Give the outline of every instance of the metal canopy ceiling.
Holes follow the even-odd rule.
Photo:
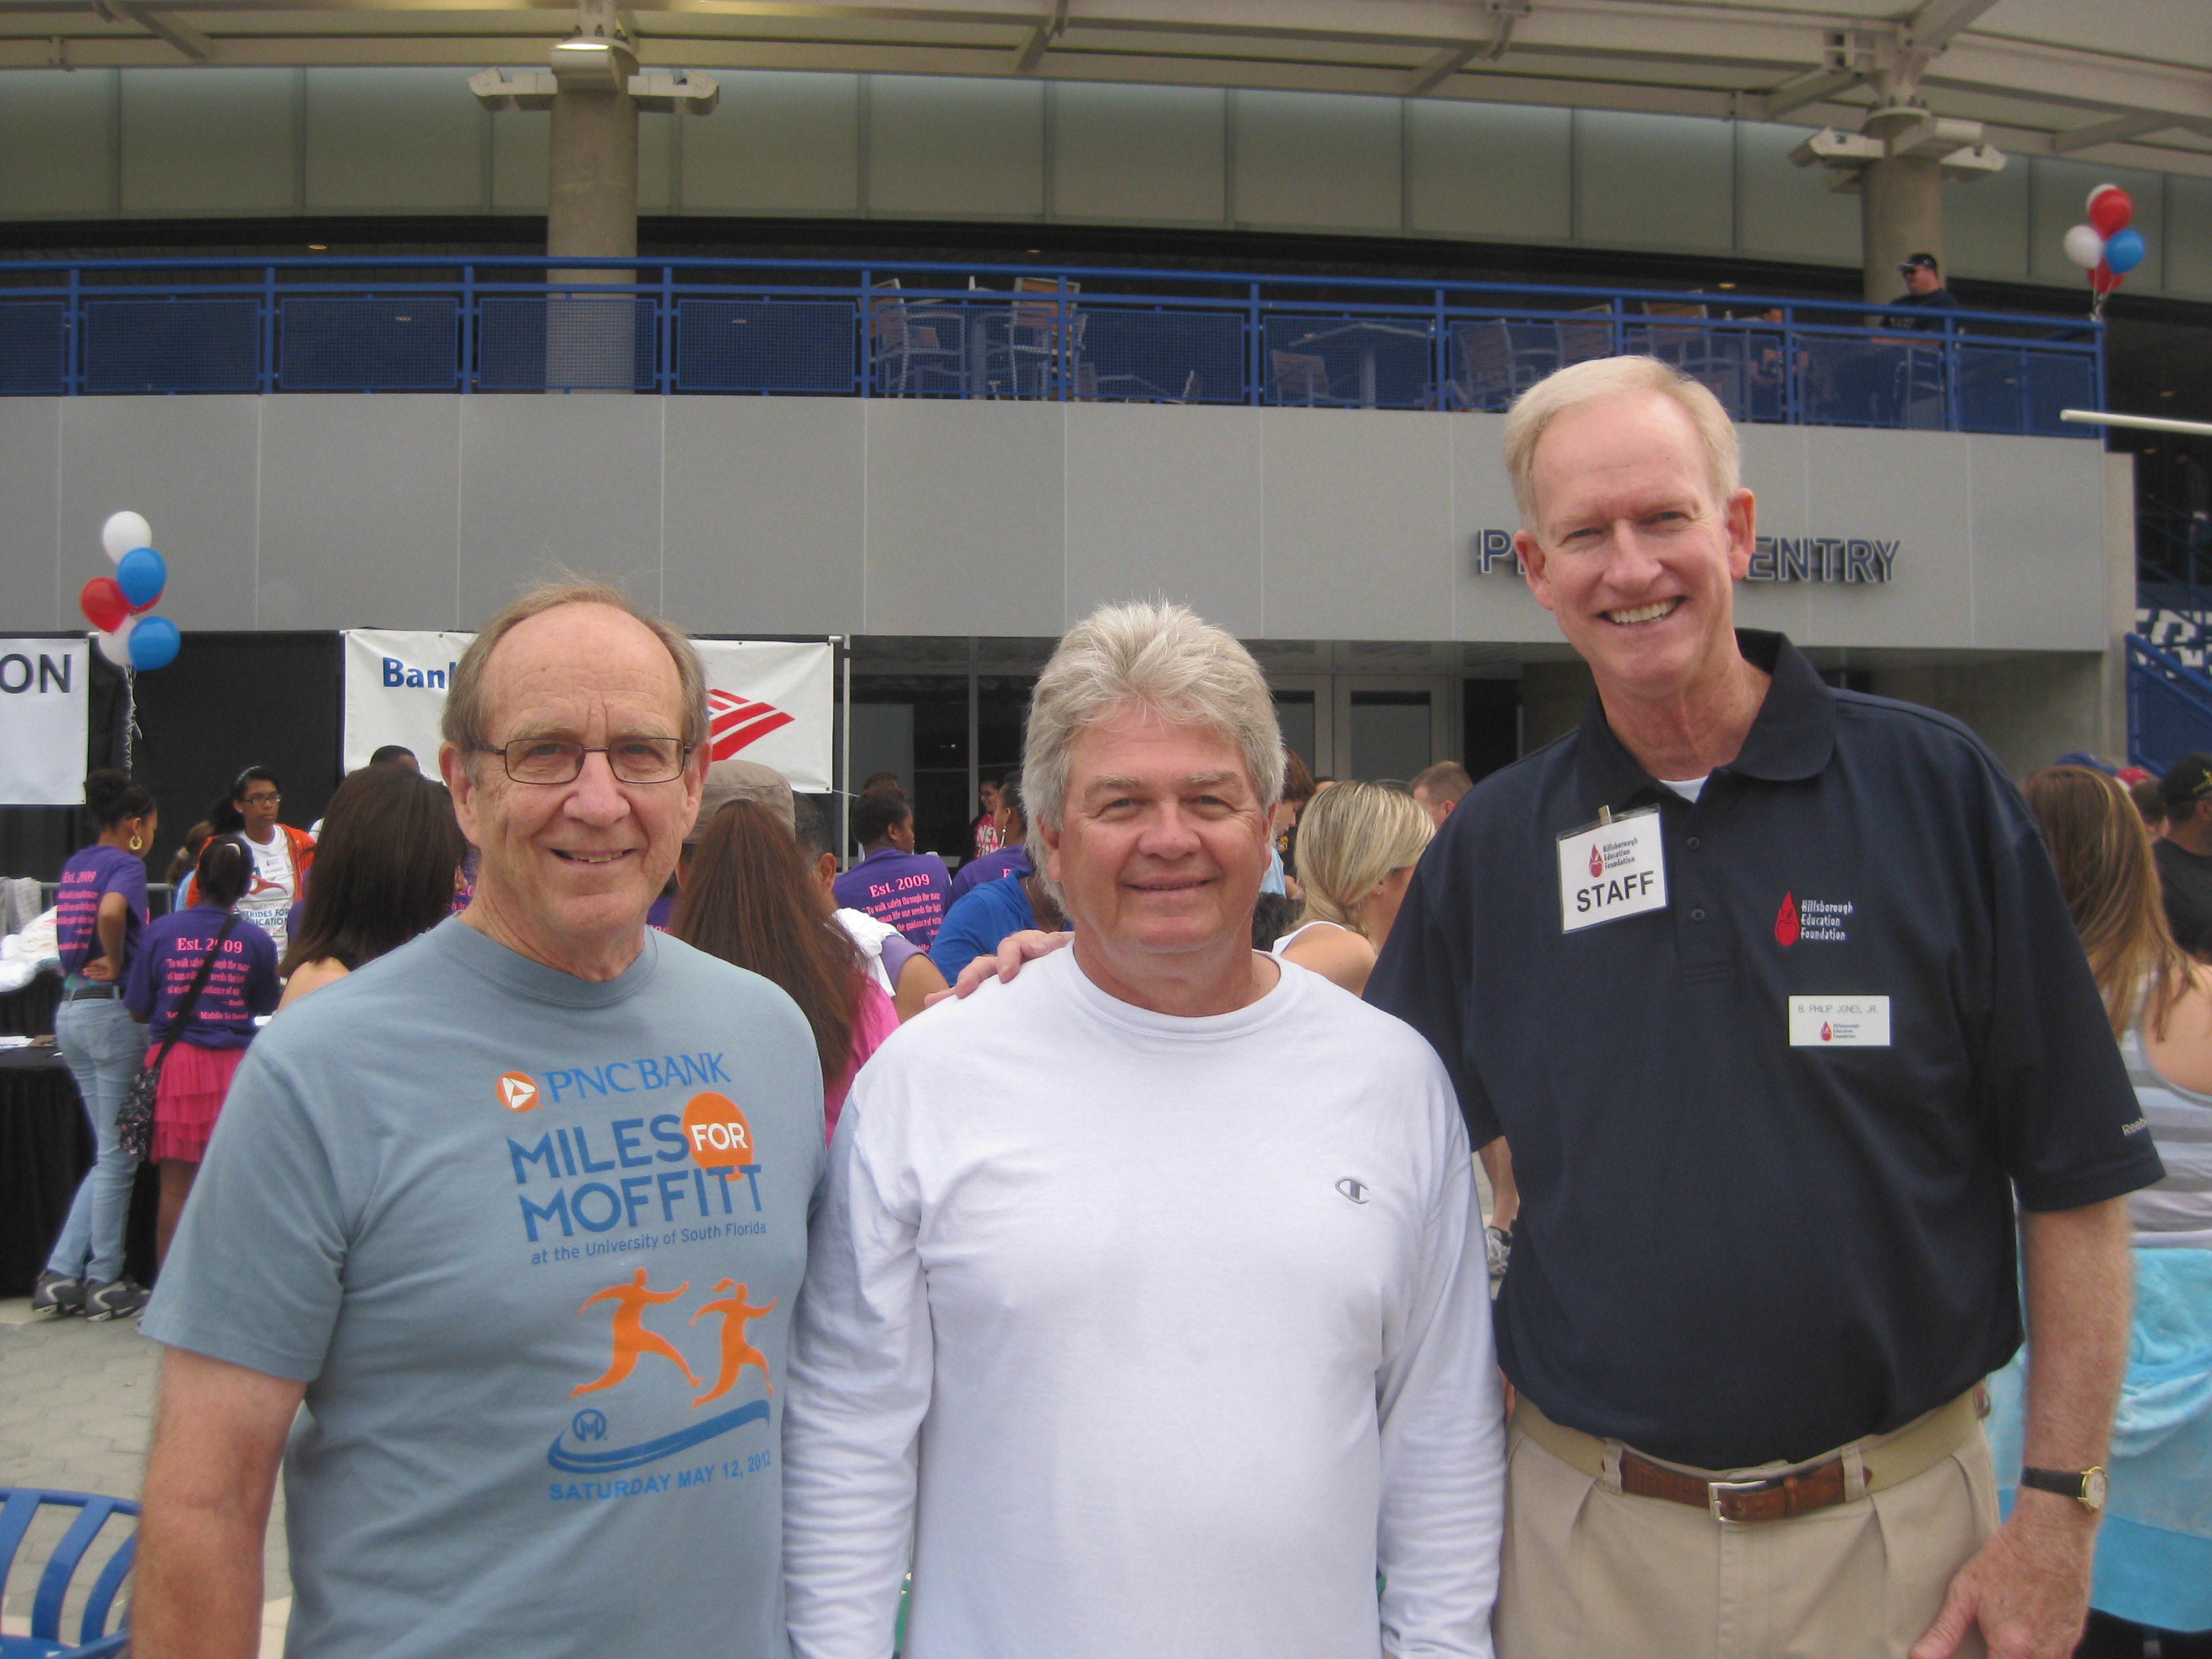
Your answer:
[[[807,3],[801,0],[632,0],[625,12],[643,67],[851,71],[1286,89],[1627,110],[1855,128],[1868,106],[1914,91],[1938,114],[1984,122],[1990,141],[2007,149],[2212,176],[2212,5],[2196,0],[1934,0],[1904,9],[1876,0],[993,0]],[[530,64],[574,25],[571,0],[0,0],[0,67]]]

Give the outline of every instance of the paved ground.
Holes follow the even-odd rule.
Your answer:
[[[42,1486],[135,1498],[140,1492],[161,1350],[139,1334],[134,1322],[33,1319],[27,1299],[0,1300],[0,1485]],[[0,1631],[25,1634],[39,1572],[61,1528],[40,1524],[15,1566],[0,1612]],[[281,1652],[283,1626],[289,1604],[280,1492],[264,1554],[266,1612],[262,1652],[272,1657]],[[95,1555],[92,1570],[80,1569],[76,1582],[88,1584],[101,1556]],[[74,1599],[64,1627],[76,1633]]]

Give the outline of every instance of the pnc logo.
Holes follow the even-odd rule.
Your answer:
[[[501,1103],[508,1110],[518,1113],[530,1111],[540,1103],[539,1085],[532,1077],[521,1072],[508,1072],[497,1079],[497,1090]]]
[[[1787,948],[1797,942],[1802,933],[1799,912],[1792,894],[1786,892],[1775,921],[1774,935],[1778,945]]]
[[[794,717],[770,704],[717,688],[709,690],[711,759],[717,761],[729,758],[760,738],[793,722]]]
[[[1593,879],[1602,878],[1604,868],[1601,854],[1597,846],[1594,842],[1590,850],[1589,863],[1589,871]]]
[[[740,1108],[726,1096],[710,1091],[696,1095],[687,1103],[681,1115],[681,1131],[694,1161],[704,1169],[736,1169],[758,1163],[749,1123]]]

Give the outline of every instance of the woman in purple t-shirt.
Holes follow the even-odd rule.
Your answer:
[[[148,1292],[124,1277],[124,1236],[135,1164],[117,1139],[116,1120],[143,1051],[137,1030],[120,999],[149,913],[144,854],[155,836],[157,814],[151,793],[121,769],[101,769],[85,780],[86,809],[100,832],[96,842],[67,860],[61,872],[57,919],[58,945],[66,982],[55,1020],[57,1045],[74,1078],[94,1134],[96,1159],[81,1182],[48,1262],[34,1285],[33,1311],[58,1316],[82,1312],[94,1321],[135,1316],[143,1307]]]
[[[254,1017],[273,1012],[280,997],[276,945],[265,930],[233,911],[253,873],[252,856],[238,836],[210,838],[197,863],[194,905],[152,923],[131,971],[126,999],[132,1017],[146,1023],[149,1066],[173,1034],[179,1037],[161,1067],[151,1154],[160,1170],[160,1199],[156,1225],[156,1266],[165,1256],[234,1073],[255,1032]],[[179,1030],[179,1012],[210,951],[216,961]]]

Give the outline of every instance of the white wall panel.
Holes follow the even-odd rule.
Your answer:
[[[1830,191],[1824,168],[1796,167],[1789,155],[1808,136],[1803,129],[1773,124],[1735,123],[1739,252],[1756,256],[1856,265],[1860,258],[1860,198],[1856,193]]]
[[[492,122],[493,171],[492,206],[495,212],[545,212],[549,199],[550,112],[512,112],[497,113]]]
[[[1729,252],[1734,240],[1733,143],[1728,124],[1680,117],[1577,110],[1575,118],[1576,237],[1582,242],[1686,251]]]
[[[118,71],[90,70],[67,74],[11,74],[0,82],[0,216],[104,214],[111,210],[115,161],[113,134]]]
[[[1432,637],[1448,627],[1453,598],[1450,419],[1421,413],[1283,409],[1257,411],[1264,442],[1267,572],[1266,633],[1274,638],[1415,639]]]
[[[1946,242],[1947,274],[2015,281],[2027,278],[2032,163],[2028,158],[2014,156],[2000,173],[1970,182],[1956,181],[1942,185]]]
[[[1395,230],[1402,223],[1401,101],[1395,99],[1239,90],[1231,94],[1235,139],[1231,216],[1240,223],[1259,226]]]
[[[1069,82],[1051,88],[1054,108],[1054,210],[1055,217],[1091,222],[1121,221],[1218,222],[1227,216],[1224,154],[1227,94],[1220,89]]]
[[[2174,294],[2212,298],[2212,179],[2175,177],[2167,179],[2169,212],[2166,220],[2165,273],[2166,288]]]
[[[478,210],[483,206],[483,148],[488,138],[485,116],[459,70],[315,68],[306,70],[306,193],[310,210]]]
[[[717,70],[722,95],[713,116],[690,120],[682,135],[682,210],[689,214],[849,215],[860,210],[859,76]]]
[[[1572,232],[1572,112],[1562,109],[1426,100],[1413,101],[1408,109],[1408,228],[1419,234],[1495,238],[1516,241],[1565,241]]]
[[[878,76],[870,80],[868,209],[872,212],[919,216],[1038,216],[1043,213],[1043,89],[1040,82]]]
[[[299,179],[297,121],[302,70],[198,68],[182,71],[125,70],[121,71],[121,204],[125,212],[175,214],[288,211],[295,206]]]
[[[62,399],[0,398],[0,633],[79,625],[76,593],[88,579],[107,572],[90,563],[73,583],[65,583],[58,550],[57,496]],[[81,544],[80,551],[101,559],[95,528],[95,538]]]

